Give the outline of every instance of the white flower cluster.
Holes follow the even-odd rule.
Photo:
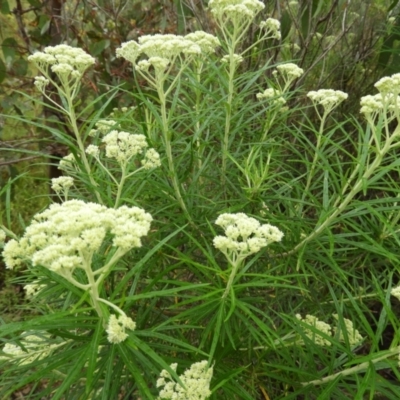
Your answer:
[[[50,83],[50,80],[42,76],[37,76],[33,79],[35,79],[34,84],[39,91],[42,92],[43,92],[45,87]]]
[[[263,92],[256,95],[257,99],[261,100],[264,99],[270,99],[272,104],[275,105],[282,105],[286,104],[286,100],[283,98],[282,93],[281,91],[276,89],[271,88],[269,88],[263,91],[265,92]]]
[[[3,249],[3,255],[7,268],[11,269],[26,260],[32,261],[33,266],[40,265],[67,278],[71,276],[76,268],[85,268],[91,261],[93,254],[98,251],[108,233],[113,235],[112,245],[127,251],[132,248],[141,247],[141,237],[147,235],[153,217],[140,208],[123,206],[117,209],[113,209],[94,203],[86,203],[80,200],[71,200],[60,204],[53,204],[44,212],[35,215],[32,223],[26,230],[24,236],[19,240],[10,240]]]
[[[95,59],[80,48],[76,48],[64,44],[60,45],[46,47],[43,52],[38,52],[28,57],[28,60],[36,64],[39,69],[46,75],[48,75],[48,70],[50,66],[51,71],[57,74],[62,80],[71,78],[72,79],[80,79],[87,68],[95,63]],[[46,80],[39,80],[35,83],[38,88],[42,88],[46,85]]]
[[[295,79],[299,78],[304,72],[304,70],[293,63],[285,63],[287,64],[282,64],[277,66],[277,71],[274,71],[274,75],[276,75],[278,70],[282,76],[283,76],[285,80],[289,81],[293,81]]]
[[[90,145],[86,148],[85,152],[89,155],[95,158],[98,158],[100,154],[100,150],[98,146],[94,145]]]
[[[160,390],[158,400],[165,400],[169,399],[176,400],[205,400],[212,394],[209,388],[213,373],[213,368],[208,366],[207,361],[201,361],[191,365],[190,369],[187,370],[181,375],[179,377],[184,387],[173,381],[169,372],[165,370],[162,370],[156,385],[158,387],[164,387]],[[170,365],[171,369],[176,372],[177,364],[175,363]]]
[[[352,346],[360,344],[363,340],[362,336],[357,329],[355,329],[352,321],[348,319],[344,318],[343,319],[345,327],[344,329],[346,332],[348,337],[349,343]],[[345,342],[345,335],[343,334],[343,330],[339,329],[338,327],[334,327],[333,330],[335,336],[340,330],[339,337],[339,341]],[[337,314],[333,314],[333,316],[338,322],[339,320],[339,315]]]
[[[329,337],[339,334],[338,340],[344,342],[345,340],[345,336],[342,330],[336,327],[330,327],[332,326],[318,319],[318,318],[312,315],[307,315],[304,319],[300,314],[296,314],[296,318],[312,328],[313,329],[309,329],[303,326],[302,327],[304,332],[307,337],[314,341],[314,343],[320,346],[331,346],[331,342],[325,337],[318,333],[319,331]],[[363,341],[363,338],[357,329],[354,328],[353,323],[349,319],[343,318],[345,326],[344,328],[346,331],[350,346],[355,346],[359,344]],[[333,314],[333,316],[336,320],[340,320],[338,314]]]
[[[216,236],[213,241],[214,246],[228,256],[231,252],[243,258],[257,252],[262,248],[272,243],[281,241],[284,234],[276,227],[269,224],[265,224],[261,225],[259,221],[242,213],[231,214],[228,213],[219,215],[215,223],[223,228],[226,236]]]
[[[225,19],[223,18],[239,21],[239,23],[244,20],[252,20],[259,12],[265,8],[263,2],[256,0],[210,0],[208,4],[212,14],[218,19]]]
[[[273,18],[268,18],[267,20],[263,21],[259,24],[261,29],[266,29],[267,33],[273,35],[270,37],[280,40],[281,38],[281,34],[280,30],[281,26],[280,21],[277,20]]]
[[[109,132],[119,124],[115,121],[110,119],[100,119],[95,125],[96,129],[92,129],[89,133],[90,134],[88,135],[93,137],[97,134],[106,134]]]
[[[71,153],[61,159],[59,163],[58,169],[65,171],[75,169],[76,165],[76,161],[74,155]]]
[[[46,332],[39,332],[32,334],[28,332],[23,332],[24,337],[20,342],[21,346],[10,343],[6,343],[2,350],[5,356],[0,356],[0,360],[10,360],[21,365],[26,365],[38,360],[40,360],[48,356],[55,348],[60,346],[57,344],[49,345],[50,335]]]
[[[52,178],[51,183],[52,181],[52,187],[51,185],[52,190],[58,194],[62,193],[67,193],[70,188],[74,185],[74,180],[72,177],[63,176],[56,178]]]
[[[129,335],[125,332],[125,328],[133,331],[136,327],[136,323],[130,318],[125,315],[121,315],[117,318],[114,314],[110,315],[110,316],[106,330],[107,334],[107,340],[111,343],[120,343],[124,341]]]
[[[46,285],[39,284],[38,281],[35,281],[30,284],[28,284],[24,285],[24,290],[27,298],[34,298]]]
[[[220,40],[215,36],[210,34],[203,31],[198,31],[191,33],[187,34],[184,38],[191,41],[199,46],[201,50],[201,54],[205,55],[209,54],[214,53],[217,47],[220,46]]]
[[[243,61],[243,57],[242,56],[237,54],[233,54],[233,61],[235,65],[239,64]],[[226,55],[222,57],[221,62],[224,64],[228,64],[230,61],[230,56],[228,55]]]
[[[316,344],[322,346],[331,346],[331,342],[323,336],[317,333],[320,332],[330,337],[332,336],[331,326],[325,322],[321,321],[316,317],[312,315],[307,315],[304,319],[300,314],[296,314],[296,318],[300,321],[304,322],[307,325],[313,327],[313,330],[307,328],[303,326],[302,327],[306,336],[312,340]]]
[[[161,165],[160,156],[158,152],[152,148],[147,150],[145,154],[145,158],[141,161],[142,166],[147,170],[155,168]]]
[[[382,78],[377,82],[374,85],[382,95],[389,94],[398,95],[400,92],[400,73],[396,73],[389,77],[384,77]]]
[[[391,292],[390,292],[392,296],[393,296],[399,300],[400,302],[400,285],[394,288],[392,288]]]
[[[348,98],[348,94],[343,92],[339,90],[327,89],[321,89],[317,91],[312,91],[308,92],[307,96],[312,100],[314,104],[322,105],[326,113],[330,112],[340,104],[340,103]]]
[[[361,108],[360,112],[365,115],[368,120],[373,123],[378,114],[383,113],[387,114],[388,123],[395,118],[399,118],[400,92],[400,73],[396,73],[389,77],[382,77],[374,86],[378,89],[379,93],[375,95],[368,95],[361,98]]]
[[[145,35],[140,37],[137,42],[133,41],[125,42],[117,49],[116,53],[118,57],[122,57],[129,61],[140,71],[148,71],[149,67],[154,67],[156,72],[161,73],[167,68],[169,64],[182,54],[189,55],[204,55],[215,51],[216,47],[220,45],[218,38],[202,31],[198,31],[184,36],[179,36],[171,34],[165,34]],[[137,62],[137,60],[142,54],[146,55],[148,59]]]
[[[145,135],[139,134],[133,134],[122,131],[113,130],[105,136],[102,140],[106,145],[106,157],[116,159],[119,164],[125,165],[135,156],[145,153],[144,158],[141,162],[145,169],[150,169],[155,168],[161,165],[159,154],[153,149],[146,150],[148,146]],[[90,145],[86,150],[87,153],[96,157],[99,155],[99,148],[94,145]]]

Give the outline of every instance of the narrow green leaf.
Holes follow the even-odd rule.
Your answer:
[[[0,60],[0,83],[5,80],[6,74],[6,67],[3,61],[2,60],[1,58]]]
[[[125,347],[124,343],[116,346],[118,352],[121,356],[126,366],[131,373],[140,391],[142,396],[145,395],[147,399],[151,400],[155,398],[150,391],[148,386],[142,375],[142,371],[138,367],[132,354],[129,354],[129,350]]]
[[[89,394],[93,380],[95,374],[95,370],[97,365],[98,353],[99,344],[103,333],[104,332],[103,323],[102,319],[99,319],[98,323],[95,330],[93,334],[92,341],[89,347],[88,354],[89,359],[88,364],[86,375],[86,393]]]
[[[81,370],[86,362],[89,355],[89,351],[90,347],[84,351],[83,351],[81,355],[71,369],[63,381],[60,387],[58,387],[52,398],[53,400],[57,400],[62,398],[63,393],[67,390],[76,382],[81,378],[82,370]]]

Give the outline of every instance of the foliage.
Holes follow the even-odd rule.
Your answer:
[[[96,96],[88,95],[88,88],[100,88],[103,79],[90,70],[91,58],[78,66],[78,53],[67,46],[51,48],[31,58],[41,73],[35,84],[45,102],[28,93],[25,98],[62,116],[54,126],[41,119],[14,115],[15,121],[51,132],[71,153],[59,163],[65,179],[53,180],[53,187],[62,200],[35,217],[22,237],[13,234],[10,215],[3,226],[7,240],[3,254],[8,267],[20,266],[31,316],[0,326],[0,337],[4,344],[1,361],[0,394],[6,398],[24,385],[32,385],[28,398],[156,398],[161,388],[179,390],[190,385],[194,367],[207,383],[212,370],[211,399],[298,398],[396,398],[398,391],[398,290],[392,290],[398,283],[398,196],[399,80],[397,74],[376,84],[380,95],[362,98],[362,117],[337,112],[349,101],[343,91],[318,91],[314,76],[323,76],[307,39],[324,26],[324,34],[340,25],[330,2],[300,2],[301,24],[295,34],[288,31],[290,7],[282,15],[282,32],[275,31],[276,22],[234,12],[215,16],[220,44],[214,51],[215,40],[207,36],[143,36],[120,47],[116,55],[101,51],[96,55],[124,66],[120,77],[125,77],[131,67],[135,77],[122,86],[108,80]],[[292,35],[299,36],[308,53],[302,57],[312,68],[291,63],[285,43]],[[308,97],[299,90],[299,82],[315,83]],[[9,211],[12,182],[2,188]],[[331,70],[334,60],[325,54],[321,61]],[[75,58],[59,63],[50,58],[61,55]],[[322,22],[316,27],[309,23],[319,15]],[[359,95],[356,87],[349,96]],[[64,213],[70,206],[74,214]]]

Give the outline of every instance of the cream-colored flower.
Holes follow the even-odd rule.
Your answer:
[[[277,66],[277,70],[282,76],[288,80],[293,80],[298,78],[303,75],[304,71],[304,70],[293,63],[285,63],[287,64],[282,64]]]
[[[57,193],[59,194],[63,192],[66,193],[74,184],[74,180],[72,177],[62,176],[60,177],[51,179],[52,184],[51,188]]]
[[[296,318],[300,321],[304,323],[306,326],[300,325],[303,330],[305,335],[309,338],[316,344],[320,346],[331,346],[331,342],[326,338],[319,333],[325,334],[326,336],[331,337],[332,335],[332,330],[330,325],[320,320],[316,317],[312,315],[307,315],[304,319],[300,314],[296,314]],[[311,328],[307,328],[307,324],[309,327]]]
[[[217,19],[235,21],[240,24],[241,23],[248,20],[253,20],[258,13],[266,7],[261,1],[255,0],[210,0],[208,4],[211,12]]]
[[[261,100],[265,99],[269,99],[272,104],[274,105],[281,106],[285,104],[286,104],[286,100],[283,98],[282,93],[281,91],[276,89],[271,88],[267,88],[264,92],[256,94],[257,99]]]
[[[49,355],[56,348],[66,343],[66,342],[59,344],[49,344],[51,335],[46,332],[37,332],[33,333],[27,332],[23,332],[20,344],[6,343],[2,350],[5,356],[0,356],[0,360],[9,360],[14,363],[22,365],[27,365],[37,360],[43,359]]]
[[[268,34],[270,34],[272,38],[279,39],[277,40],[281,39],[281,31],[280,33],[281,26],[280,21],[277,20],[273,18],[269,18],[266,20],[261,22],[260,24],[260,28],[266,30]]]
[[[60,45],[46,47],[43,52],[37,52],[27,58],[28,60],[34,63],[43,74],[48,78],[49,76],[50,70],[57,75],[63,84],[67,85],[71,84],[70,80],[75,81],[79,80],[87,69],[88,68],[95,63],[95,59],[83,50],[79,48],[72,47],[67,45],[62,44]],[[44,88],[48,83],[48,79],[37,77],[35,80],[35,84],[42,92]]]
[[[398,299],[400,302],[400,285],[396,287],[391,289],[391,295]]]
[[[90,268],[93,253],[98,251],[108,233],[112,238],[112,245],[125,251],[135,247],[141,247],[141,237],[147,235],[153,218],[141,208],[124,206],[117,209],[110,208],[94,203],[86,203],[80,200],[71,200],[60,204],[53,204],[44,212],[35,215],[32,223],[26,230],[24,236],[19,241],[11,240],[4,246],[3,255],[7,267],[12,268],[28,260],[32,262],[33,266],[40,265],[67,278],[71,276],[76,268]]]
[[[169,399],[178,400],[205,400],[212,394],[209,388],[213,373],[213,367],[208,367],[208,361],[202,361],[193,364],[181,375],[179,377],[182,382],[183,386],[175,382],[167,370],[162,370],[156,385],[158,387],[164,387],[160,390],[158,400],[165,400]],[[170,365],[171,369],[176,372],[177,364],[175,363]]]
[[[242,258],[244,258],[259,251],[271,243],[281,241],[283,234],[278,228],[269,224],[265,224],[261,225],[257,220],[241,212],[236,214],[221,214],[218,218],[215,223],[223,228],[226,236],[216,236],[213,241],[214,246],[225,254],[229,255],[233,253]]]
[[[323,106],[325,113],[329,113],[335,108],[342,102],[348,98],[348,94],[343,92],[339,90],[325,89],[321,89],[317,91],[312,91],[308,92],[307,96],[313,101],[314,105],[319,105]]]
[[[125,315],[121,315],[117,318],[115,315],[111,315],[109,319],[108,324],[106,329],[107,335],[107,340],[111,343],[120,343],[124,341],[128,336],[125,329],[135,330],[136,324],[133,320]]]
[[[351,320],[344,318],[343,319],[345,326],[344,328],[346,331],[349,342],[351,346],[359,345],[364,339],[357,329],[354,328],[353,323]],[[334,326],[333,330],[335,335],[339,332],[339,340],[343,342],[345,341],[345,336],[342,330]],[[339,320],[339,315],[337,314],[333,314],[333,316],[338,322]]]
[[[215,36],[210,34],[203,31],[198,31],[191,33],[187,34],[184,38],[191,41],[200,47],[202,55],[207,55],[215,52],[217,47],[220,46],[220,40]]]

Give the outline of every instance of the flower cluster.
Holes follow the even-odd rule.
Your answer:
[[[172,61],[182,54],[187,55],[201,55],[208,54],[215,51],[216,47],[220,45],[219,39],[203,31],[198,31],[184,36],[179,36],[171,34],[165,34],[145,35],[140,37],[137,42],[133,41],[125,42],[117,49],[116,53],[118,57],[122,57],[131,62],[137,70],[143,71],[147,71],[150,67],[154,67],[156,74],[164,71]],[[142,54],[146,55],[147,59],[137,62],[137,60]]]
[[[233,63],[237,65],[241,63],[243,61],[243,57],[242,56],[237,54],[234,54],[232,55]],[[230,55],[226,55],[221,58],[221,62],[224,64],[228,64],[230,61],[231,57]]]
[[[313,328],[311,330],[305,326],[301,326],[306,336],[312,340],[316,344],[320,346],[331,346],[331,341],[324,336],[332,337],[334,335],[338,335],[338,340],[344,342],[346,336],[343,332],[343,328],[346,332],[350,346],[355,346],[359,344],[363,341],[363,338],[357,329],[355,329],[351,320],[343,318],[344,324],[344,328],[332,327],[328,324],[320,320],[316,317],[312,315],[307,315],[304,319],[300,314],[296,314],[296,318],[300,321]],[[338,322],[339,318],[338,314],[333,314],[333,316]],[[321,335],[320,333],[324,334],[325,336]]]
[[[99,250],[107,234],[113,235],[112,245],[122,250],[127,251],[132,248],[141,247],[141,237],[148,234],[152,217],[141,208],[123,206],[117,209],[111,209],[95,203],[86,203],[80,200],[71,200],[60,204],[53,204],[45,211],[34,216],[33,222],[26,230],[24,236],[19,240],[10,240],[4,248],[3,255],[7,268],[11,269],[26,260],[32,261],[33,266],[40,265],[67,278],[71,277],[76,268],[90,268],[93,253]]]
[[[125,328],[133,331],[136,327],[136,323],[130,318],[125,315],[121,315],[117,318],[114,314],[110,316],[106,330],[107,334],[107,338],[110,343],[120,343],[124,341],[129,335],[125,332]]]
[[[379,93],[375,95],[369,95],[362,97],[360,102],[361,106],[360,112],[365,115],[367,119],[375,120],[379,113],[385,113],[388,122],[392,121],[399,113],[400,101],[400,97],[396,94],[387,93],[383,95]]]
[[[157,381],[157,387],[164,387],[160,390],[158,400],[165,400],[169,399],[178,400],[205,400],[212,394],[209,388],[213,373],[213,368],[208,366],[207,361],[201,361],[191,365],[190,369],[187,369],[183,374],[179,376],[183,386],[173,381],[169,372],[165,370],[161,370],[160,377]],[[171,369],[176,372],[177,364],[175,363],[170,365]]]
[[[283,234],[278,228],[269,224],[265,224],[261,225],[259,221],[243,213],[231,214],[226,213],[219,216],[215,223],[223,228],[226,236],[216,236],[213,241],[215,247],[221,251],[229,257],[230,254],[235,254],[240,258],[244,258],[254,253],[258,252],[262,248],[272,243],[281,241]]]
[[[392,288],[391,292],[390,292],[392,296],[393,296],[399,300],[400,302],[400,285],[394,288]]]
[[[69,190],[74,184],[74,180],[72,177],[62,176],[60,177],[51,179],[52,183],[51,189],[58,194],[62,193],[66,194]]]
[[[255,0],[210,0],[208,4],[211,12],[216,18],[220,20],[224,19],[229,20],[238,21],[239,23],[246,20],[253,20],[258,13],[266,7],[261,1]]]
[[[269,99],[273,105],[282,105],[286,104],[286,100],[283,98],[282,93],[281,91],[276,89],[271,88],[267,88],[264,92],[256,94],[257,99],[261,100],[264,99]]]
[[[339,90],[327,89],[321,89],[317,91],[311,91],[306,95],[313,101],[314,105],[319,105],[323,106],[325,113],[329,113],[340,104],[340,103],[348,98],[348,94],[345,93]]]
[[[60,45],[46,47],[43,52],[38,52],[28,57],[28,60],[34,63],[45,76],[49,76],[49,69],[57,75],[62,82],[66,82],[70,79],[77,80],[81,78],[86,69],[95,63],[95,59],[80,48],[76,48],[64,44]],[[41,90],[48,84],[48,80],[39,78],[36,78],[35,85]]]
[[[281,25],[279,21],[273,18],[269,18],[266,20],[261,22],[260,24],[260,28],[266,30],[268,34],[271,34],[271,37],[277,39],[281,39],[281,33],[280,31]]]
[[[61,159],[59,163],[58,169],[65,171],[72,170],[76,169],[76,162],[74,154],[71,153]]]
[[[20,345],[10,343],[6,343],[2,350],[5,356],[0,356],[0,360],[10,360],[21,365],[25,365],[30,364],[35,361],[43,359],[49,355],[54,349],[60,346],[59,344],[49,344],[50,335],[45,332],[38,332],[34,334],[27,332],[23,332],[23,338],[20,342]]]
[[[27,298],[34,298],[42,289],[46,287],[46,285],[40,284],[39,285],[38,281],[35,281],[30,284],[28,284],[24,285],[24,290]]]
[[[42,76],[36,76],[34,82],[35,87],[41,92],[43,92],[45,88],[50,82],[50,80]]]
[[[106,144],[105,151],[106,149],[106,157],[114,159],[122,166],[126,166],[129,161],[138,155],[145,153],[144,158],[141,162],[145,169],[150,169],[155,168],[161,165],[160,156],[154,149],[150,149],[146,150],[148,146],[145,135],[139,134],[133,134],[122,131],[113,130],[102,139],[102,142]],[[99,156],[99,147],[94,145],[89,145],[85,152],[95,157]]]
[[[92,129],[89,133],[89,136],[96,136],[96,134],[103,134],[103,135],[108,133],[119,124],[116,121],[108,119],[100,119],[95,125],[96,129]]]
[[[360,344],[363,340],[362,336],[357,329],[355,329],[352,321],[348,319],[344,318],[343,317],[344,325],[344,329],[346,332],[348,337],[349,343],[352,346]],[[336,336],[339,332],[339,341],[345,342],[345,336],[342,329],[337,328],[339,327],[335,327],[334,326],[333,331]],[[340,319],[338,314],[333,314],[334,319],[338,321],[340,320]]]
[[[304,326],[302,326],[305,335],[309,338],[316,344],[320,346],[330,346],[331,342],[319,333],[320,332],[330,337],[332,336],[331,326],[325,322],[321,321],[316,317],[312,315],[307,315],[304,319],[300,314],[296,314],[296,318],[301,321],[306,325],[310,326],[314,329],[310,329]]]
[[[394,95],[400,94],[400,73],[396,73],[389,77],[384,77],[382,78],[377,82],[374,85],[382,95],[389,94],[396,94]]]
[[[184,38],[187,40],[191,41],[200,47],[202,56],[209,54],[214,53],[217,47],[220,46],[220,40],[215,36],[210,34],[203,31],[198,31],[191,33],[187,34]]]
[[[292,81],[295,79],[299,78],[304,72],[304,70],[293,63],[285,63],[287,64],[282,64],[277,66],[277,71],[283,76],[285,80]],[[275,76],[277,73],[275,70],[274,72]]]

